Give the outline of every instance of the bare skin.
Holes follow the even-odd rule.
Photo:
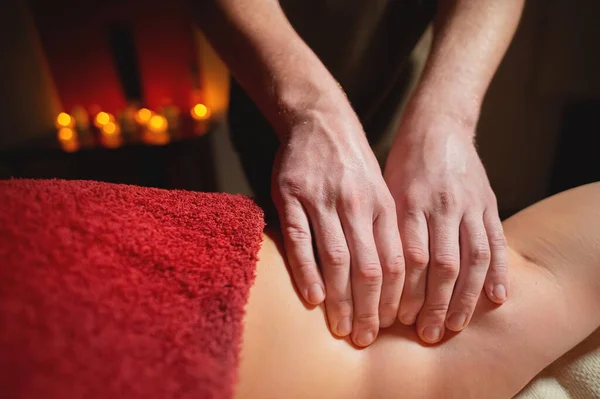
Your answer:
[[[429,398],[508,398],[514,395],[541,370],[600,327],[600,186],[600,182],[565,192],[533,206],[506,221],[504,227],[509,249],[508,262],[510,268],[511,300],[499,307],[483,298],[479,302],[469,328],[459,333],[447,333],[441,343],[431,347],[421,342],[414,328],[398,323],[380,333],[380,338],[366,350],[354,347],[348,339],[335,339],[324,323],[325,313],[323,307],[310,307],[301,301],[284,262],[279,241],[265,237],[257,269],[257,278],[248,302],[237,398]]]
[[[411,110],[397,135],[383,175],[371,150],[360,122],[344,92],[313,51],[301,39],[285,16],[277,0],[221,0],[196,2],[198,20],[214,47],[279,135],[281,144],[274,168],[272,196],[280,217],[285,253],[301,295],[313,306],[324,302],[331,331],[341,337],[350,335],[354,343],[365,347],[374,341],[381,327],[389,327],[398,317],[405,325],[417,322],[419,337],[430,344],[439,341],[447,328],[458,331],[467,325],[483,287],[490,300],[502,304],[509,295],[506,264],[506,247],[494,196],[472,141],[483,96],[516,28],[524,0],[439,0],[433,47],[422,79],[411,101]],[[438,157],[450,140],[457,149],[445,157]],[[469,162],[468,172],[449,166]],[[441,198],[448,207],[437,206]]]
[[[511,293],[507,272],[507,249],[497,208],[497,202],[474,144],[475,131],[485,93],[515,31],[523,5],[523,0],[489,1],[466,0],[450,1],[438,1],[438,10],[434,23],[434,41],[423,73],[396,136],[386,163],[384,176],[395,202],[406,264],[406,280],[398,314],[400,321],[408,326],[416,321],[418,335],[428,343],[439,342],[446,330],[459,331],[468,326],[482,289],[494,303],[503,303]]]

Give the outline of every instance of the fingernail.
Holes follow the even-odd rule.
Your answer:
[[[449,318],[448,319],[448,327],[452,330],[457,331],[463,329],[467,318],[466,314],[462,312],[456,312],[452,314],[451,314]]]
[[[416,320],[416,316],[408,313],[405,313],[400,316],[400,320],[402,324],[406,325],[410,325],[414,324]]]
[[[440,338],[441,334],[441,330],[439,327],[435,326],[427,326],[429,327],[425,327],[422,334],[425,341],[429,343],[436,343]]]
[[[324,292],[320,285],[316,284],[313,284],[308,288],[307,293],[307,299],[309,303],[314,304],[318,304],[323,301]]]
[[[337,335],[342,336],[346,336],[351,333],[352,326],[352,322],[350,318],[346,317],[339,321],[337,327]]]
[[[492,291],[492,295],[496,298],[501,301],[505,301],[506,299],[506,289],[503,284],[499,284],[495,285]]]
[[[374,334],[370,331],[366,331],[361,333],[360,333],[357,338],[357,345],[362,346],[368,346],[373,340]]]

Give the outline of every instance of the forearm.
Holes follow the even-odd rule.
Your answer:
[[[291,129],[290,125],[303,118],[313,110],[330,107],[332,102],[338,99],[343,99],[343,92],[318,58],[297,34],[289,23],[276,0],[247,0],[243,1],[229,0],[206,1],[196,0],[198,20],[207,37],[230,69],[232,73],[248,93],[282,138]]]
[[[439,0],[438,10],[434,24],[434,38],[431,51],[420,82],[411,101],[412,109],[418,109],[419,114],[438,115],[450,118],[466,126],[470,131],[474,131],[483,99],[491,80],[499,65],[516,30],[523,6],[524,0]]]

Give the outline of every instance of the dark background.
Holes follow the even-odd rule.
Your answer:
[[[227,127],[223,117],[226,111],[228,87],[227,72],[190,19],[186,21],[185,1],[150,2],[115,1],[55,2],[8,0],[0,4],[0,55],[0,178],[27,177],[89,179],[192,190],[250,193],[227,137]],[[598,0],[529,0],[514,40],[492,83],[485,101],[478,129],[478,148],[497,196],[502,215],[506,216],[555,192],[600,179],[600,157],[598,152],[600,97],[600,26],[597,22],[600,6]],[[206,135],[175,141],[165,146],[127,145],[114,149],[97,147],[66,154],[56,145],[55,117],[73,102],[103,102],[102,107],[113,111],[134,100],[157,108],[166,98],[179,104],[185,114],[190,90],[199,90],[203,100],[214,112],[213,125]],[[429,31],[413,54],[413,85],[426,56]]]

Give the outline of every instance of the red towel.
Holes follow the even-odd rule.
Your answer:
[[[253,280],[263,225],[262,211],[249,199],[241,196],[172,191],[85,181],[10,180],[0,182],[0,398],[228,398],[232,396],[235,384],[244,309]]]

